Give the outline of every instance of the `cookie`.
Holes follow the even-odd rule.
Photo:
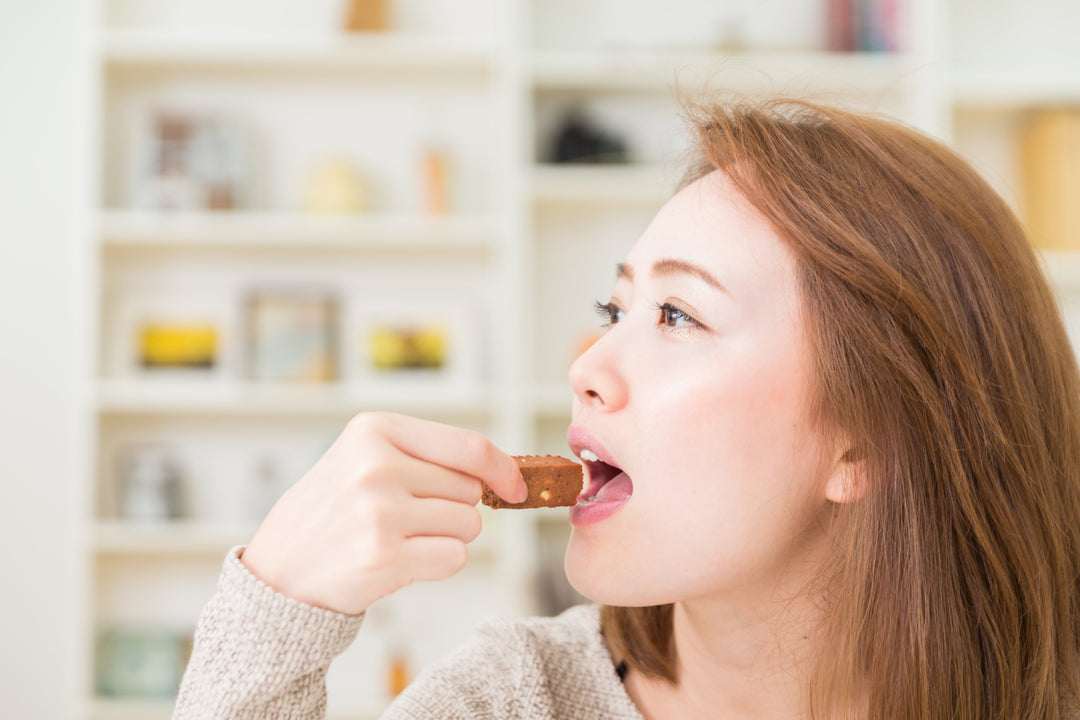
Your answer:
[[[497,509],[518,509],[574,506],[583,486],[583,470],[581,465],[569,459],[555,455],[529,455],[527,456],[515,456],[529,491],[528,497],[524,502],[516,504],[506,502],[487,487],[483,488],[482,501],[484,505]]]

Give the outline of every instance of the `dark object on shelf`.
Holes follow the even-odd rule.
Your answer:
[[[612,135],[592,125],[579,109],[569,111],[556,131],[550,161],[557,163],[625,163],[629,160],[625,143],[622,139]]]

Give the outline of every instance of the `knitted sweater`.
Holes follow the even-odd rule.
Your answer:
[[[305,720],[324,717],[326,709],[325,677],[330,663],[353,642],[364,617],[343,615],[286,598],[258,580],[239,560],[242,546],[228,552],[216,592],[201,615],[193,653],[183,680],[173,718],[177,720],[216,719]],[[512,718],[524,720],[582,720],[615,718],[644,720],[623,687],[600,630],[598,607],[578,605],[556,618],[537,618],[511,622],[492,620],[480,626],[472,640],[444,661],[424,670],[382,716],[389,719],[452,718],[461,719]]]

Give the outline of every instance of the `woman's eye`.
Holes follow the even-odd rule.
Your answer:
[[[612,302],[604,303],[597,301],[595,304],[595,309],[598,315],[605,321],[603,325],[608,326],[616,324],[623,319],[624,311]]]
[[[675,306],[669,303],[665,303],[659,306],[660,318],[660,324],[673,328],[683,328],[696,327],[700,325],[694,318]]]

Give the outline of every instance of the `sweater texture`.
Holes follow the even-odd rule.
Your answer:
[[[354,641],[364,617],[344,615],[291,600],[260,581],[240,562],[243,546],[229,550],[216,591],[200,617],[193,653],[182,682],[173,719],[310,720],[326,717],[326,676],[330,663]],[[510,622],[494,619],[483,622],[469,642],[443,661],[425,669],[382,715],[389,720],[451,718],[462,720],[508,718],[527,720],[645,720],[626,692],[600,630],[599,608],[591,604],[572,608],[556,618],[532,618]]]

